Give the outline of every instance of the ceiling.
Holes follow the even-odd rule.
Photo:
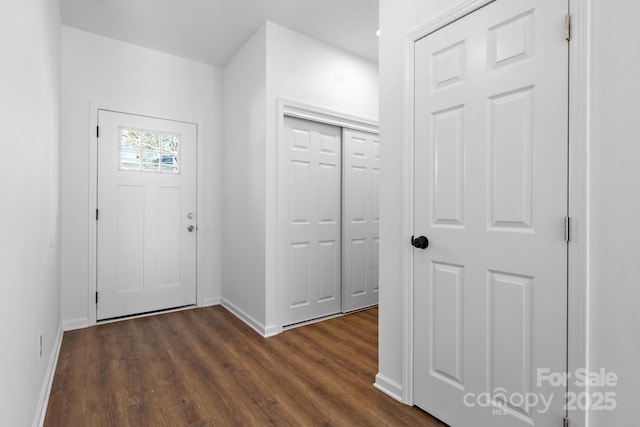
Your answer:
[[[378,27],[378,0],[60,0],[63,24],[72,27],[130,43],[220,67],[224,66],[233,55],[266,20],[310,36],[376,62],[378,55],[378,41],[375,33]]]

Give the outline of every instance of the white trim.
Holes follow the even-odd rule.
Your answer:
[[[37,406],[36,411],[32,425],[35,427],[44,425],[49,399],[56,370],[63,337],[63,327],[60,323],[50,356],[48,365]]]
[[[289,100],[282,98],[278,98],[278,115],[279,123],[281,123],[281,118],[285,115],[341,127],[351,129],[378,134],[379,130],[378,122],[372,119],[365,118],[342,112],[312,105]]]
[[[395,381],[388,378],[382,374],[378,373],[375,378],[375,382],[373,385],[374,387],[389,396],[400,402],[403,402],[403,389],[402,385]]]
[[[592,24],[591,20],[592,0],[586,1],[569,1],[570,11],[572,15],[572,39],[569,45],[570,56],[569,95],[570,108],[569,113],[569,214],[571,218],[571,240],[569,244],[568,297],[568,372],[573,373],[580,368],[589,368],[588,345],[589,322],[588,317],[588,291],[590,279],[588,267],[589,249],[589,181],[590,112],[591,92],[590,88],[591,52],[591,38]],[[575,409],[568,412],[571,425],[577,427],[585,427],[589,424],[587,411]],[[583,392],[588,392],[586,387],[577,387],[574,381],[569,381],[569,391],[579,395]]]
[[[264,321],[270,324],[269,329],[273,336],[282,332],[282,319],[281,300],[282,296],[279,263],[280,256],[279,251],[280,222],[278,218],[279,195],[278,190],[279,175],[278,171],[279,159],[279,150],[278,152],[280,129],[283,124],[279,109],[282,102],[278,98],[275,105],[267,107],[267,119],[275,120],[271,124],[267,121],[266,128],[266,134],[265,196],[265,317]],[[271,112],[276,117],[270,117]],[[273,141],[270,139],[273,134]]]
[[[275,336],[283,332],[283,329],[277,325],[269,325],[265,327],[263,335],[264,338],[268,338],[274,336]]]
[[[414,45],[419,33],[414,30],[413,34],[417,37],[410,36],[406,38],[403,45],[405,59],[404,94],[405,102],[403,106],[404,136],[403,144],[402,207],[402,221],[403,241],[407,242],[413,234],[414,220],[413,216],[414,192],[414,87],[414,72],[415,52]],[[404,317],[403,322],[403,352],[402,356],[403,364],[401,392],[402,402],[408,405],[413,405],[413,354],[414,348],[413,335],[414,299],[413,276],[413,248],[408,245],[402,245],[402,280],[403,296],[402,300]]]
[[[274,335],[272,328],[273,327],[267,328],[260,322],[233,303],[223,297],[221,303],[222,306],[250,327],[260,335],[266,338],[270,336]]]
[[[221,304],[222,300],[220,296],[216,296],[218,297],[210,297],[204,298],[203,297],[201,305],[199,302],[198,307],[205,307],[219,305]]]
[[[370,133],[379,134],[379,126],[376,120],[362,117],[326,108],[303,103],[283,98],[277,98],[277,105],[274,147],[266,149],[268,153],[274,153],[272,160],[267,162],[267,177],[275,177],[275,179],[268,179],[266,183],[267,214],[266,235],[266,249],[267,253],[266,262],[266,271],[274,272],[275,287],[266,286],[267,292],[274,288],[276,292],[276,323],[268,327],[269,336],[283,332],[282,317],[283,303],[282,296],[283,279],[281,275],[282,270],[280,264],[283,258],[281,237],[283,234],[282,223],[278,220],[280,203],[278,189],[280,176],[278,171],[280,138],[284,135],[284,117],[289,116]],[[270,277],[267,277],[267,282],[270,282]],[[270,258],[269,254],[276,254]]]
[[[573,32],[570,48],[569,102],[570,106],[569,131],[570,135],[569,146],[569,211],[572,218],[572,240],[569,245],[568,320],[568,372],[574,372],[579,368],[588,368],[588,287],[589,283],[588,262],[589,247],[588,224],[589,183],[590,99],[591,23],[592,0],[584,1],[570,1],[570,11],[573,16],[572,28]],[[409,32],[405,39],[405,80],[403,162],[403,233],[408,240],[413,228],[413,75],[414,54],[413,44],[418,40],[437,30],[496,0],[471,0],[434,20]],[[413,405],[413,312],[412,249],[407,247],[403,252],[403,302],[404,306],[403,331],[403,376],[404,388],[400,385],[404,403]],[[569,412],[571,423],[577,427],[585,427],[589,424],[586,411],[576,411]],[[569,390],[578,393],[586,390],[571,384]]]
[[[96,274],[97,261],[96,244],[97,225],[95,219],[95,213],[97,206],[97,182],[98,178],[97,157],[97,150],[98,138],[96,134],[96,130],[98,123],[98,111],[102,110],[122,113],[192,124],[196,126],[197,174],[196,181],[196,206],[197,223],[203,230],[204,208],[204,147],[203,126],[204,120],[201,118],[185,117],[179,113],[164,111],[150,111],[146,108],[133,105],[116,104],[99,101],[89,101],[89,133],[88,137],[89,145],[89,174],[88,178],[89,186],[89,200],[88,261],[87,326],[97,325],[97,308],[95,302],[95,296],[97,279]],[[204,238],[197,238],[196,273],[196,305],[199,306],[204,303],[199,291],[203,275],[203,266],[207,263],[204,257]],[[75,320],[64,322],[73,324]]]
[[[86,318],[80,318],[68,320],[62,322],[62,327],[64,331],[69,331],[86,328],[89,326],[89,319],[85,317]]]
[[[89,188],[88,227],[88,245],[87,249],[88,257],[88,281],[87,302],[88,326],[92,326],[96,324],[97,320],[97,307],[95,301],[95,294],[97,290],[97,224],[94,217],[97,206],[97,182],[98,176],[97,157],[98,153],[97,148],[98,139],[96,132],[98,121],[98,110],[103,106],[101,104],[90,102],[89,109],[89,118],[90,122],[88,139],[89,141],[89,169],[88,184]]]

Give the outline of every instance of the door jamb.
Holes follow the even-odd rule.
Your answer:
[[[265,336],[272,336],[282,332],[283,286],[282,269],[280,264],[282,259],[282,248],[281,241],[283,233],[283,225],[279,218],[279,195],[278,191],[279,177],[279,164],[281,138],[285,135],[284,126],[284,117],[289,116],[350,129],[379,134],[379,128],[378,121],[326,108],[299,102],[280,97],[277,101],[276,120],[275,128],[276,132],[273,150],[274,156],[267,163],[267,176],[276,178],[266,182],[267,205],[267,213],[271,213],[271,220],[267,221],[266,234],[266,252],[274,255],[270,257],[267,256],[267,270],[273,273],[267,275],[266,295],[276,295],[274,300],[277,307],[267,307],[267,312],[275,313],[275,324],[265,326]]]
[[[590,216],[589,211],[589,177],[590,173],[589,152],[591,129],[590,121],[591,89],[591,68],[592,0],[582,1],[569,0],[569,12],[572,17],[572,33],[569,45],[569,213],[571,219],[571,238],[568,248],[568,321],[567,330],[568,372],[575,374],[577,369],[589,369],[588,343],[589,324],[588,307],[590,234],[589,229]],[[568,411],[567,415],[573,425],[577,427],[588,426],[588,413],[586,409],[573,408]],[[567,391],[577,396],[588,391],[587,385],[580,387],[575,382],[570,380]]]
[[[196,166],[196,205],[197,223],[201,230],[204,230],[203,223],[204,216],[203,169],[202,160],[204,155],[201,140],[202,119],[184,118],[177,114],[169,114],[154,112],[147,114],[136,113],[133,111],[144,111],[144,108],[135,108],[131,106],[115,105],[101,102],[91,101],[89,105],[89,170],[88,239],[88,270],[87,303],[87,327],[97,325],[97,305],[94,300],[97,289],[97,222],[94,217],[97,207],[97,192],[98,170],[97,164],[98,146],[98,137],[96,131],[98,124],[98,111],[103,110],[173,121],[178,121],[192,124],[196,126],[196,151],[197,155]],[[204,238],[197,238],[196,257],[196,306],[202,306],[207,305],[200,289],[202,274],[202,266],[207,265],[202,260],[204,245]]]
[[[569,188],[568,210],[571,217],[571,240],[568,246],[568,295],[567,344],[568,372],[574,372],[580,368],[588,368],[588,293],[589,273],[588,269],[589,237],[588,229],[589,221],[588,209],[589,197],[589,166],[588,162],[590,130],[589,120],[590,104],[591,0],[585,2],[568,0],[568,9],[572,17],[572,37],[569,47]],[[403,179],[403,232],[407,242],[413,231],[413,180],[414,168],[413,161],[414,119],[414,42],[496,0],[470,0],[438,18],[409,32],[405,37],[404,44],[405,68],[404,100]],[[403,249],[403,347],[403,375],[402,402],[413,406],[413,249],[407,245]],[[587,414],[585,410],[574,409],[567,414],[575,426],[586,426]],[[576,394],[587,391],[585,387],[569,384],[568,391]]]

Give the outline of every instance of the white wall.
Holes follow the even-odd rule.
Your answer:
[[[221,245],[222,139],[222,71],[217,68],[63,26],[62,33],[62,234],[62,315],[66,328],[84,327],[90,317],[88,302],[89,261],[88,257],[89,223],[93,217],[89,212],[89,186],[94,177],[89,176],[89,166],[90,122],[90,101],[135,113],[198,122],[199,152],[199,194],[204,202],[203,217],[199,217],[198,290],[198,304],[218,303],[221,292]]]
[[[640,146],[638,132],[640,85],[638,74],[640,63],[637,42],[640,36],[637,18],[640,14],[640,3],[621,0],[593,1],[592,14],[593,25],[592,88],[591,116],[592,132],[590,152],[590,217],[589,364],[592,371],[602,367],[618,374],[617,407],[616,412],[592,411],[590,427],[638,425],[637,407],[640,396],[640,239],[640,197],[637,192],[640,181]]]
[[[224,212],[223,299],[226,304],[263,334],[270,334],[276,327],[277,319],[276,246],[274,229],[277,220],[274,216],[276,175],[275,167],[276,147],[277,99],[281,97],[300,102],[377,120],[378,114],[378,80],[376,64],[275,24],[267,22],[236,54],[225,68],[225,163],[224,194],[226,207]]]
[[[2,274],[2,294],[0,298],[0,336],[2,343],[0,370],[0,426],[26,426],[38,423],[46,396],[48,381],[61,337],[59,256],[60,250],[59,169],[60,51],[60,22],[58,1],[44,0],[14,2],[0,2],[0,51],[2,55],[0,71],[0,142],[3,162],[0,171],[0,270]],[[39,333],[43,334],[43,356],[39,358]]]
[[[379,306],[379,372],[375,383],[401,399],[404,393],[403,364],[403,275],[403,264],[402,255],[410,238],[403,229],[403,220],[405,213],[402,208],[403,181],[404,131],[405,58],[403,48],[406,34],[417,27],[433,20],[464,2],[463,0],[380,0],[380,129],[381,151],[380,204],[380,273]]]
[[[323,107],[375,120],[378,118],[378,68],[376,63],[351,54],[325,43],[267,21],[267,64],[269,105],[276,106],[276,97],[281,97],[300,102]]]
[[[265,144],[266,100],[266,30],[263,25],[233,57],[224,69],[224,168],[223,263],[222,297],[224,305],[230,308],[259,330],[264,328],[265,308],[265,164],[266,148]]]

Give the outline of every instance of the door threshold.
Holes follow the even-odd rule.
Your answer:
[[[285,331],[312,324],[327,320],[344,316],[346,313],[339,312],[339,313],[334,314],[303,321],[289,325],[283,327],[283,331]]]
[[[344,311],[343,314],[351,314],[359,312],[368,310],[372,308],[378,307],[379,304],[377,303],[358,308],[348,311]]]
[[[369,306],[356,309],[346,312],[341,312],[308,320],[300,322],[285,326],[283,326],[283,332],[292,329],[316,323],[323,321],[328,320],[363,311],[373,308],[378,306],[378,304],[374,304]]]
[[[187,310],[197,308],[196,304],[187,305],[165,309],[156,310],[128,315],[119,316],[105,319],[97,320],[96,324],[104,324],[133,319],[153,316],[156,315],[174,312]]]

